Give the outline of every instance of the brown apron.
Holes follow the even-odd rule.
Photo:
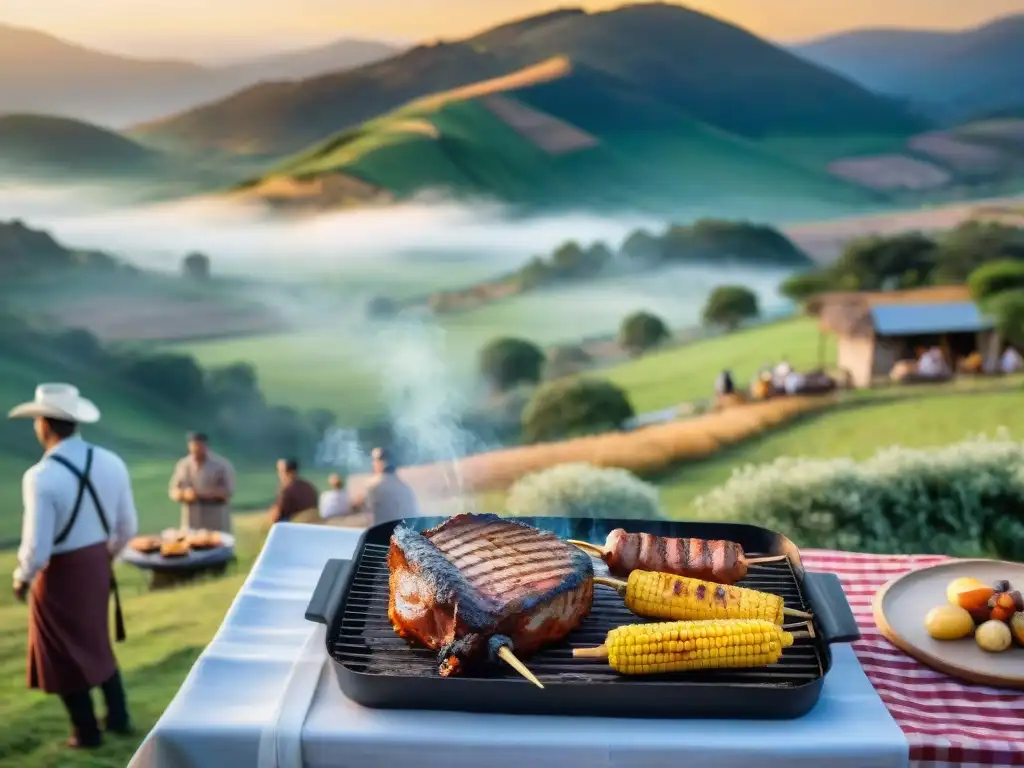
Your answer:
[[[125,637],[122,611],[107,544],[103,542],[54,556],[33,581],[31,589],[27,681],[29,687],[60,695],[79,693],[106,682],[116,671],[116,663],[110,641],[108,618],[110,593],[114,594],[116,638],[120,643]],[[85,471],[80,471],[61,456],[53,455],[49,457],[69,470],[80,480],[75,504],[68,522],[55,539],[55,544],[60,544],[67,538],[77,518],[86,491],[88,491],[109,539],[110,529],[105,513],[89,477],[93,454],[91,447],[87,453]]]

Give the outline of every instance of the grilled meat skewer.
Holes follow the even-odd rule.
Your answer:
[[[437,650],[441,676],[456,675],[469,666],[492,657],[502,659],[539,687],[544,687],[517,658],[566,637],[590,611],[593,595],[593,565],[588,555],[552,534],[494,515],[461,514],[422,534],[402,524],[393,531],[387,561],[390,572],[388,617],[399,636]]]
[[[635,570],[669,573],[722,584],[736,584],[747,575],[748,565],[785,560],[785,555],[748,559],[739,544],[729,541],[663,537],[645,533],[629,533],[620,528],[609,533],[604,547],[577,540],[567,540],[572,544],[604,560],[612,574],[626,576]]]

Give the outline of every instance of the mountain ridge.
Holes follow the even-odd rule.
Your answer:
[[[641,90],[675,104],[685,104],[695,118],[740,135],[751,136],[782,132],[891,132],[916,130],[922,124],[898,105],[722,20],[674,5],[649,3],[590,13],[566,9],[499,25],[466,39],[418,46],[382,61],[289,84],[264,83],[234,94],[226,99],[136,127],[132,133],[145,140],[212,149],[287,154],[397,108],[422,95],[463,86],[477,80],[501,76],[559,55],[622,77]]]
[[[0,24],[0,113],[29,112],[74,118],[110,127],[128,125],[220,98],[252,83],[272,76],[278,79],[307,77],[325,68],[338,70],[395,54],[399,47],[368,40],[343,39],[309,49],[257,57],[224,65],[206,65],[171,58],[145,59],[101,51],[39,30]]]
[[[960,120],[988,112],[994,112],[1024,100],[1024,78],[1011,73],[1024,71],[1024,14],[1010,14],[964,30],[955,31],[873,28],[853,30],[809,41],[790,47],[795,53],[816,64],[840,73],[875,91],[912,100],[943,120]]]

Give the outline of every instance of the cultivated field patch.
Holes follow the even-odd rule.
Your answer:
[[[959,139],[953,134],[941,132],[930,132],[913,137],[907,144],[909,149],[938,161],[945,166],[965,175],[988,176],[997,173],[1011,158],[994,148],[983,146]]]
[[[877,191],[897,191],[906,190],[917,191],[938,189],[949,184],[952,178],[950,173],[935,165],[903,155],[895,154],[887,154],[867,157],[841,159],[828,164],[827,169],[831,175]]]
[[[591,135],[564,121],[504,96],[490,95],[481,99],[480,103],[519,134],[549,155],[556,156],[597,146],[600,142]]]

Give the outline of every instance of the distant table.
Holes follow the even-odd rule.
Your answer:
[[[840,578],[862,633],[862,639],[852,645],[866,674],[906,737],[910,747],[910,763],[913,768],[937,768],[944,766],[1024,766],[1024,692],[970,685],[957,681],[924,665],[902,652],[881,635],[874,622],[871,602],[875,592],[886,582],[912,569],[946,562],[951,559],[943,556],[881,556],[819,550],[801,550],[801,556],[807,570],[835,572]]]

